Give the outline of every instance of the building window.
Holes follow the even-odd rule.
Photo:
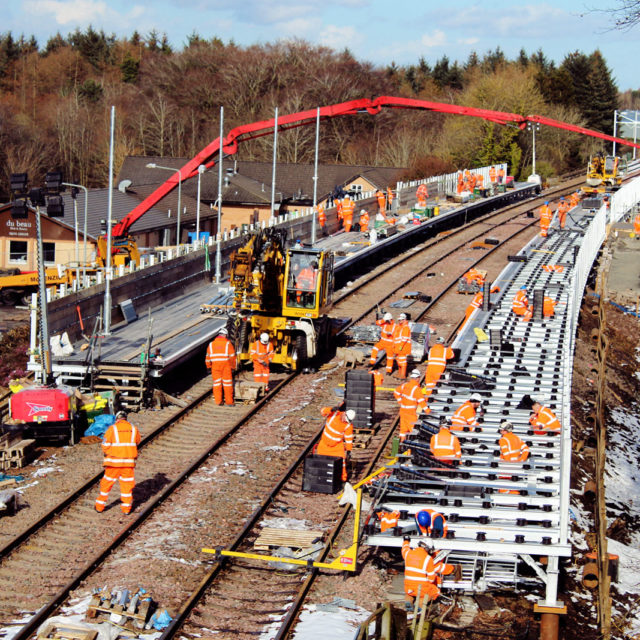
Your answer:
[[[9,250],[9,262],[12,263],[26,264],[27,260],[27,241],[17,241],[11,240]]]
[[[55,243],[49,242],[43,242],[43,257],[45,264],[51,264],[56,265],[55,256]]]

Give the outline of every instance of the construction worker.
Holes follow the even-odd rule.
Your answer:
[[[394,197],[394,194],[391,188],[392,187],[387,187],[387,206],[389,210],[392,210],[392,205]]]
[[[343,461],[342,480],[345,481],[348,479],[347,468],[347,458],[353,447],[353,427],[352,422],[355,418],[356,414],[354,410],[350,409],[346,411],[336,410],[331,412],[327,417],[322,435],[316,451],[317,455],[321,455],[338,457],[342,457]]]
[[[495,166],[491,166],[489,170],[489,177],[490,183],[495,184],[497,180],[497,172],[495,168]]]
[[[308,294],[315,291],[317,274],[317,264],[315,261],[300,270],[296,278],[296,299],[298,304],[303,303],[303,294]]]
[[[430,536],[434,538],[442,538],[447,536],[447,525],[445,517],[440,513],[431,509],[425,508],[415,514],[417,529],[424,536]]]
[[[634,232],[636,239],[640,239],[640,213],[639,213],[635,216],[633,224]]]
[[[369,229],[369,225],[370,219],[368,211],[364,209],[360,210],[359,224],[361,233],[367,233]]]
[[[223,326],[219,331],[213,341],[209,343],[207,350],[205,363],[207,367],[211,369],[211,373],[213,382],[213,391],[214,399],[217,405],[223,405],[223,391],[224,393],[224,400],[227,405],[234,405],[233,388],[233,371],[237,365],[235,349],[227,337],[228,333],[227,329]]]
[[[338,198],[335,200],[336,212],[339,223],[339,225],[342,221],[342,201]]]
[[[425,384],[423,388],[424,395],[428,397],[432,394],[440,378],[446,367],[446,361],[455,357],[453,350],[444,344],[444,338],[438,337],[435,344],[429,349],[428,356],[427,367],[425,375]]]
[[[557,303],[553,298],[544,295],[543,302],[543,317],[553,317],[555,314],[555,307]]]
[[[529,301],[526,287],[522,286],[516,293],[512,302],[512,310],[516,315],[521,316],[521,320],[527,321],[532,318],[533,310],[533,306]]]
[[[107,430],[103,438],[102,447],[105,456],[103,463],[105,470],[104,475],[100,482],[98,498],[95,503],[95,510],[99,512],[104,511],[108,495],[115,481],[119,478],[121,497],[121,509],[124,514],[128,514],[132,511],[133,497],[132,493],[135,485],[134,472],[138,451],[137,447],[141,440],[139,430],[127,420],[127,415],[125,411],[117,411],[115,421]]]
[[[505,461],[510,462],[522,462],[526,461],[529,455],[529,447],[520,437],[513,433],[513,424],[509,421],[504,421],[500,424],[498,432],[501,436],[499,440],[500,452],[500,458]]]
[[[465,182],[463,173],[459,170],[457,177],[457,192],[458,194],[462,193],[463,190],[464,192],[464,186]]]
[[[410,537],[405,535],[401,550],[401,554],[405,564],[404,585],[406,606],[407,610],[413,610],[415,600],[418,596],[420,605],[437,599],[440,594],[439,583],[441,575],[448,575],[455,572],[457,581],[461,575],[461,570],[444,562],[435,562],[433,556],[433,549],[422,540],[417,543],[417,548],[412,549],[410,545]]]
[[[498,175],[497,178],[498,184],[504,184],[505,182],[505,169],[501,166],[498,171]]]
[[[564,197],[561,197],[557,208],[557,212],[560,229],[564,229],[566,224],[566,217],[569,210],[569,204]]]
[[[251,345],[250,355],[253,363],[254,373],[254,382],[265,385],[265,392],[269,390],[269,384],[270,362],[274,359],[275,353],[272,343],[270,342],[268,333],[263,332],[255,342]]]
[[[418,208],[423,209],[426,207],[428,197],[428,190],[426,184],[422,183],[418,187],[416,191],[417,205]]]
[[[324,205],[320,204],[317,205],[318,222],[321,228],[324,230],[326,223],[327,220]]]
[[[342,219],[343,225],[345,232],[350,232],[353,222],[353,216],[355,204],[353,200],[346,194],[342,202]]]
[[[484,298],[484,294],[483,290],[481,290],[475,294],[471,302],[467,307],[465,313],[465,318],[459,330],[460,333],[463,328],[468,321],[472,314],[476,309],[481,309],[483,304]],[[490,293],[495,293],[500,291],[500,289],[497,285],[491,288]]]
[[[547,237],[549,228],[551,224],[553,216],[553,213],[549,205],[549,201],[545,201],[544,205],[539,209],[540,217],[540,235],[543,237]]]
[[[397,360],[398,368],[398,377],[402,378],[406,378],[407,373],[408,357],[411,352],[411,329],[408,322],[406,313],[401,313],[398,317],[398,321],[395,326],[393,338],[393,355],[390,359],[388,354],[386,369],[390,375],[393,371],[393,362],[394,356]]]
[[[548,408],[542,405],[542,403],[538,400],[532,399],[532,412],[530,415],[529,422],[534,428],[534,433],[537,435],[543,435],[550,431],[558,431],[561,429],[561,425],[555,414]]]
[[[477,419],[478,412],[483,413],[480,408],[482,401],[481,396],[477,393],[473,393],[467,401],[460,405],[451,418],[452,425],[451,428],[454,431],[474,431],[478,432],[482,431],[479,423]]]
[[[418,419],[418,410],[426,414],[430,411],[427,406],[427,402],[420,388],[419,380],[421,375],[419,369],[413,369],[408,380],[397,387],[394,391],[394,395],[400,406],[399,416],[400,418],[400,442],[404,441],[413,428]]]
[[[437,460],[451,464],[453,461],[461,459],[461,448],[459,440],[451,431],[451,419],[447,419],[441,423],[439,432],[431,436],[430,443],[430,450],[432,454]]]
[[[386,202],[384,193],[379,189],[376,193],[376,197],[379,209],[379,213],[384,216],[386,208]]]
[[[392,314],[387,312],[383,316],[381,319],[376,320],[376,324],[381,327],[381,332],[379,341],[374,346],[371,353],[370,361],[370,365],[374,366],[378,357],[378,354],[381,350],[385,352],[387,358],[387,362],[393,362],[393,340],[395,329],[395,323],[393,320]]]

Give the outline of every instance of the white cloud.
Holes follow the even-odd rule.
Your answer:
[[[361,44],[363,40],[362,35],[354,28],[350,26],[345,26],[327,25],[323,30],[318,39],[321,44],[337,50],[341,50],[348,48],[352,50]]]
[[[60,25],[66,25],[72,23],[100,23],[107,17],[110,12],[106,2],[91,0],[28,0],[25,4],[25,8],[29,14],[41,16],[45,14],[52,15],[56,23]]]
[[[447,43],[447,37],[443,30],[436,29],[432,33],[428,33],[423,35],[420,40],[421,45],[428,48],[445,46]]]
[[[457,43],[461,45],[470,46],[477,44],[480,40],[476,37],[470,37],[468,38],[461,38],[457,39]]]

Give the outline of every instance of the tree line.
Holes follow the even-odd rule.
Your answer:
[[[573,51],[558,66],[540,50],[528,55],[523,49],[515,60],[509,60],[499,48],[480,56],[473,52],[464,63],[443,57],[430,63],[424,56],[414,64],[378,66],[357,59],[348,49],[337,51],[300,40],[245,46],[192,34],[181,50],[173,50],[165,35],[156,32],[120,39],[89,27],[64,37],[57,33],[41,47],[34,38],[0,33],[0,161],[4,173],[0,177],[0,200],[8,200],[8,177],[13,172],[28,171],[34,185],[51,168],[61,169],[68,180],[91,187],[106,186],[108,178],[109,111],[112,104],[118,110],[115,143],[116,171],[126,155],[193,156],[219,134],[219,108],[224,105],[225,131],[235,126],[272,117],[276,105],[282,114],[363,97],[395,95],[518,113],[543,115],[608,133],[613,131],[613,111],[622,105],[632,109],[640,103],[638,91],[620,95],[606,61],[598,50],[588,54]],[[407,179],[507,160],[514,176],[526,176],[531,164],[531,133],[475,119],[426,112],[388,111],[372,116],[334,118],[321,123],[320,162],[407,167]],[[543,129],[536,138],[537,170],[543,177],[585,165],[586,157],[604,143],[559,130]],[[313,162],[315,132],[311,126],[284,131],[279,137],[279,160],[289,162]],[[239,157],[246,160],[271,160],[272,140],[266,136],[240,145]]]

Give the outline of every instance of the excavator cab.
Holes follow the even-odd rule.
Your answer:
[[[287,255],[285,279],[286,287],[283,309],[283,315],[293,317],[304,317],[317,318],[324,313],[326,307],[330,304],[333,291],[333,255],[325,252],[313,249],[289,249]]]

